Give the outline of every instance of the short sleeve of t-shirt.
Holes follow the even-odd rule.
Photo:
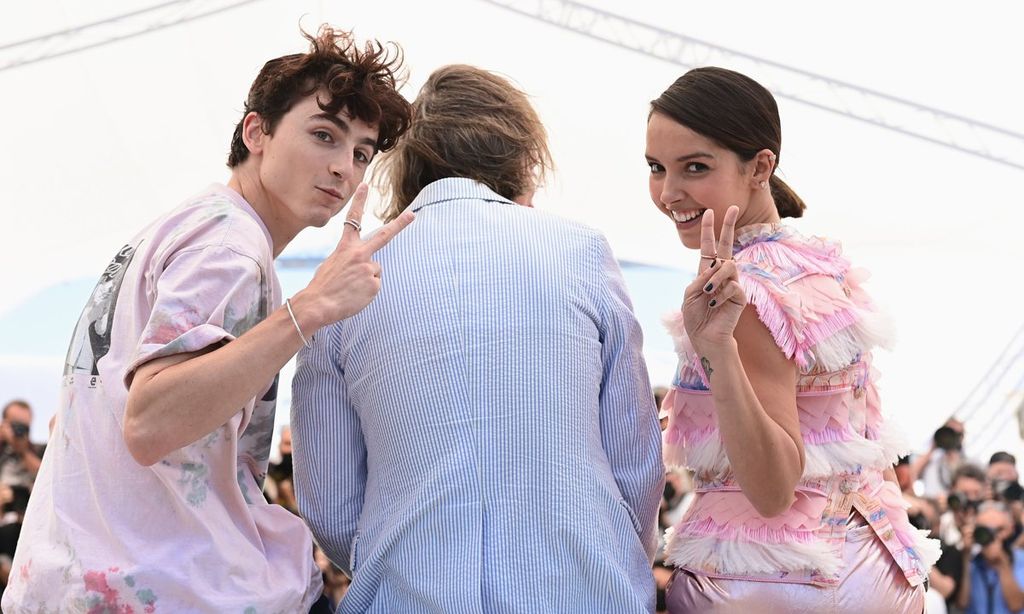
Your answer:
[[[124,383],[128,384],[139,366],[156,358],[201,350],[209,346],[232,340],[249,329],[265,316],[267,296],[265,275],[259,263],[253,258],[225,244],[183,249],[172,256],[155,280],[155,301],[126,374]]]

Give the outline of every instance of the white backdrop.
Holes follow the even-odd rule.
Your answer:
[[[643,154],[647,104],[685,69],[514,15],[478,0],[448,0],[429,3],[266,0],[223,14],[96,49],[0,73],[0,116],[5,120],[0,155],[0,284],[0,318],[39,291],[63,280],[98,275],[118,245],[149,220],[204,184],[227,179],[224,156],[248,86],[265,59],[304,48],[297,29],[327,21],[365,36],[399,41],[408,55],[410,99],[431,70],[446,63],[471,63],[509,75],[531,94],[549,130],[559,173],[537,197],[537,205],[604,230],[620,258],[691,268],[695,257],[680,248],[673,229],[648,202]],[[885,404],[921,442],[991,367],[998,351],[1022,322],[1019,266],[1024,250],[1016,235],[1024,220],[1020,191],[1024,173],[785,100],[779,102],[784,126],[781,172],[810,205],[800,229],[842,239],[853,259],[875,273],[870,288],[895,317],[901,340],[895,351],[879,356]],[[707,41],[1024,132],[1024,97],[1017,65],[1024,52],[1019,30],[1024,8],[1004,3],[882,2],[836,3],[685,3],[652,0],[623,3],[595,0],[592,4]],[[0,45],[148,6],[126,0],[3,3]],[[0,338],[0,398],[46,394],[18,388],[26,358],[8,352]],[[334,243],[340,227],[334,224],[299,237],[295,249],[317,250]],[[73,323],[27,318],[24,326],[71,329]],[[682,288],[665,288],[676,297]]]

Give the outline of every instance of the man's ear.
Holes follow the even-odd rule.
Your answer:
[[[242,139],[251,154],[258,155],[262,154],[263,149],[267,135],[263,128],[263,119],[258,113],[251,111],[243,118]]]

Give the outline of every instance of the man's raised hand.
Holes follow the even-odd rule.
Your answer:
[[[366,184],[360,184],[354,195],[346,217],[341,239],[336,247],[319,266],[308,286],[292,299],[292,304],[296,311],[307,314],[318,328],[355,315],[369,304],[381,289],[381,267],[371,257],[414,220],[414,213],[407,211],[381,228],[371,236],[364,239],[359,235],[368,189]]]

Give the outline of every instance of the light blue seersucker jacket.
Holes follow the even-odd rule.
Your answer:
[[[325,553],[354,578],[338,612],[526,612],[632,613],[653,611],[655,590],[650,564],[656,545],[656,520],[664,476],[658,418],[641,350],[642,338],[617,264],[605,239],[596,230],[512,203],[471,179],[449,178],[432,183],[410,205],[418,219],[376,255],[383,268],[383,291],[362,313],[317,332],[311,348],[301,351],[293,384],[292,421],[296,487],[300,509]]]

